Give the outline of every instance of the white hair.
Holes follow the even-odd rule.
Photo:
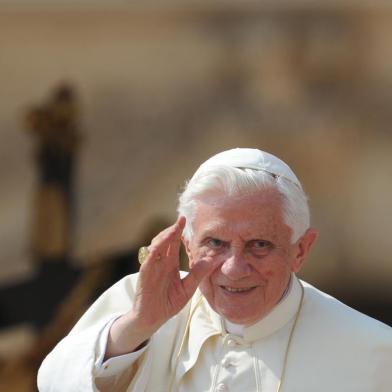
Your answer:
[[[285,222],[292,230],[291,239],[293,244],[303,235],[310,225],[310,214],[307,196],[299,185],[282,176],[276,176],[264,170],[245,169],[228,166],[209,166],[198,172],[190,181],[186,183],[184,191],[180,194],[178,206],[177,210],[179,215],[186,217],[186,225],[183,234],[186,239],[190,239],[193,233],[192,226],[197,203],[204,196],[211,194],[219,193],[229,196],[251,193],[272,187],[276,189],[282,198],[283,217]]]

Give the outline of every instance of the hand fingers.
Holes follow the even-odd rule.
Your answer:
[[[185,226],[186,221],[184,217],[179,217],[176,223],[177,224],[178,232],[177,230],[178,235],[174,238],[176,239],[170,243],[169,244],[168,248],[167,253],[166,253],[168,257],[179,257],[179,253],[182,241],[181,240],[181,235]]]
[[[204,257],[197,261],[193,266],[188,275],[185,276],[182,281],[184,289],[186,293],[189,297],[193,294],[202,280],[209,275],[220,265],[220,259],[215,260],[210,257]]]
[[[174,234],[175,232],[176,234],[178,230],[181,230],[179,234],[181,234],[182,231],[185,224],[185,218],[183,217],[179,217],[175,223],[162,231],[153,238],[151,242],[151,246],[161,243],[169,236]]]
[[[181,243],[181,234],[185,225],[185,217],[179,217],[176,222],[176,223],[160,232],[152,241],[150,246],[148,246],[149,253],[143,265],[152,263],[154,261],[159,261],[167,257],[179,257],[179,250]]]

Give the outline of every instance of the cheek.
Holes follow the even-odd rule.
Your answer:
[[[262,270],[262,275],[267,279],[272,279],[274,277],[275,273],[271,268],[266,268],[263,272]]]
[[[257,263],[255,268],[260,275],[261,276],[265,279],[267,280],[271,280],[277,277],[277,276],[281,276],[291,272],[291,271],[287,262],[283,260],[275,259],[273,259],[268,262],[262,263],[258,265],[257,266]]]
[[[256,270],[259,275],[267,279],[273,277],[276,273],[276,268],[277,266],[274,260],[270,260],[270,261],[263,260],[261,263],[257,262],[253,264],[254,269]]]
[[[203,278],[199,285],[199,288],[205,297],[209,300],[213,297],[213,286],[211,280],[211,276],[210,276]]]

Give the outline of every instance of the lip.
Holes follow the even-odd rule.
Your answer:
[[[219,285],[220,288],[225,295],[234,296],[244,296],[248,295],[254,291],[257,287],[258,286],[240,287],[229,286],[223,285]]]

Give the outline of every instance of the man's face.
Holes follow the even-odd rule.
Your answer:
[[[215,198],[198,202],[194,220],[192,225],[194,234],[190,240],[185,242],[191,268],[194,263],[204,257],[209,257],[214,260],[219,260],[217,268],[209,275],[203,279],[199,287],[213,309],[222,316],[232,322],[245,325],[251,325],[265,316],[280,300],[289,282],[291,273],[299,270],[317,234],[310,230],[295,244],[291,244],[291,230],[283,221],[281,196],[273,189],[268,189],[246,196]]]

